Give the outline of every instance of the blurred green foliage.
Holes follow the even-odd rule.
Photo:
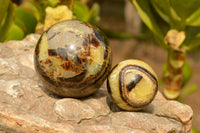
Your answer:
[[[15,24],[19,26],[24,32],[25,35],[28,34],[35,32],[35,28],[37,24],[37,21],[34,15],[29,11],[25,9],[21,8],[16,8],[15,13]]]
[[[14,22],[13,23],[14,13],[14,8],[15,8],[9,1],[5,0],[1,0],[0,3],[0,8],[3,9],[2,14],[0,17],[0,40],[1,42],[6,40],[6,38],[11,30],[12,30]],[[7,6],[3,7],[5,3],[5,5]]]
[[[137,10],[141,18],[148,28],[150,29],[158,43],[164,48],[168,51],[168,57],[170,56],[170,51],[173,55],[173,53],[178,53],[186,55],[188,51],[191,51],[197,49],[200,45],[200,1],[198,0],[192,0],[188,2],[187,0],[129,0],[135,7]],[[173,29],[177,30],[175,31],[180,31],[184,32],[185,35],[184,40],[180,45],[181,46],[177,45],[178,49],[175,49],[165,42],[166,37],[168,32]],[[180,67],[180,72],[182,73],[176,73],[178,74],[182,74],[182,82],[180,88],[180,89],[184,88],[191,78],[192,76],[192,71],[189,65],[185,59],[184,58],[184,63],[183,67]],[[183,91],[179,98],[180,102],[185,97],[194,92],[197,88],[195,85],[192,85]],[[177,68],[172,68],[169,63],[170,62],[175,59],[169,57],[167,63],[165,64],[164,65],[163,69],[164,73],[169,73],[174,71],[174,70],[178,71]],[[161,24],[158,21],[158,17],[159,17],[165,22]],[[173,81],[173,77],[172,80],[170,81]],[[173,76],[176,77],[176,75]]]
[[[200,1],[198,0],[192,0],[189,2],[185,0],[161,0],[163,1],[157,0],[130,0],[131,3],[133,3],[137,10],[140,15],[140,16],[143,21],[147,26],[153,33],[156,39],[162,47],[167,48],[166,44],[164,42],[164,38],[167,31],[171,29],[176,29],[179,31],[184,31],[186,34],[186,38],[184,42],[182,43],[181,48],[186,51],[194,50],[196,48],[200,45],[200,17],[199,19],[200,13]],[[168,27],[165,32],[161,31],[160,25],[158,24],[155,13],[157,13],[166,23],[165,22],[166,27]]]
[[[0,23],[0,42],[2,42],[12,40],[18,40],[23,39],[25,35],[36,32],[35,31],[35,28],[37,24],[37,20],[36,18],[31,11],[25,9],[21,7],[19,7],[15,4],[8,0],[0,0],[0,9],[2,9],[4,10],[1,10]]]
[[[198,133],[198,130],[194,127],[192,127],[192,133]]]
[[[48,6],[53,7],[55,7],[62,4],[66,5],[71,8],[72,7],[74,8],[72,9],[75,19],[84,21],[95,25],[99,22],[100,18],[100,6],[96,3],[93,4],[91,8],[90,8],[79,0],[28,0],[24,0],[22,4],[19,6],[9,0],[0,0],[0,11],[1,9],[0,18],[0,42],[2,42],[12,40],[20,40],[24,38],[27,34],[33,33],[36,31],[37,27],[41,28],[43,26],[45,18],[45,10]]]
[[[76,0],[74,3],[73,12],[76,17],[77,20],[81,20],[87,22],[91,24],[95,24],[95,25],[99,22],[100,18],[100,7],[98,3],[94,3],[91,8],[90,10],[89,7],[85,4],[78,0]]]

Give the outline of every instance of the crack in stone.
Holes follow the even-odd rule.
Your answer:
[[[99,115],[95,117],[87,118],[80,119],[80,120],[76,123],[80,125],[83,121],[90,120],[94,120],[98,118],[110,116],[108,115],[113,114],[111,113],[113,112],[109,111],[110,112],[104,115]]]
[[[170,116],[166,114],[154,114],[159,117],[163,117],[167,119],[171,119],[176,121],[179,122],[184,125],[185,124],[187,124],[182,122],[182,120],[178,117],[179,116],[173,117],[173,115]]]

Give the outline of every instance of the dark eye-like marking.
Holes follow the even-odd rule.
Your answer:
[[[158,86],[158,82],[155,76],[150,72],[146,69],[140,66],[136,65],[125,65],[127,66],[123,67],[119,73],[119,87],[120,95],[124,102],[125,102],[130,106],[134,107],[135,108],[139,108],[144,106],[149,103],[144,103],[140,105],[138,105],[132,101],[129,97],[128,93],[137,86],[137,84],[141,81],[143,77],[139,74],[136,74],[130,82],[127,85],[125,79],[126,81],[127,72],[130,70],[134,70],[139,71],[139,72],[144,74],[152,81],[155,86],[155,90],[157,90]],[[152,96],[152,98],[151,101],[153,98]]]
[[[129,82],[126,86],[126,87],[129,92],[133,89],[134,89],[137,84],[139,83],[142,78],[142,76],[138,74],[136,75],[135,75],[131,81],[132,82]]]

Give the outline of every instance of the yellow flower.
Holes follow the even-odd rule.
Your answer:
[[[59,6],[55,7],[57,8],[47,7],[45,11],[46,11],[46,15],[45,19],[44,30],[46,30],[51,26],[56,23],[61,21],[66,20],[72,19],[73,15],[72,11],[66,6],[65,5],[61,5]]]

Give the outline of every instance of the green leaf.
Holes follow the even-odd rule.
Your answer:
[[[55,7],[59,4],[62,4],[70,6],[69,8],[71,9],[72,7],[71,8],[71,3],[73,3],[73,0],[26,0],[31,4],[27,4],[32,6],[28,6],[31,8],[29,9],[34,9],[32,10],[37,12],[33,12],[34,14],[37,18],[37,19],[40,23],[44,23],[45,13],[45,11],[46,7],[50,6],[51,7]],[[28,7],[27,5],[26,7]]]
[[[194,50],[200,46],[200,34],[199,32],[196,36],[186,43],[188,44],[186,45],[183,44],[183,49],[187,51],[191,51]]]
[[[192,76],[192,70],[190,66],[187,62],[186,60],[183,67],[183,80],[181,88],[183,88],[186,84],[187,86],[187,84],[190,80]]]
[[[114,31],[111,31],[107,29],[98,28],[102,30],[100,31],[103,31],[106,35],[108,38],[122,39],[130,39],[134,37],[129,33],[125,32]]]
[[[200,8],[198,9],[186,19],[186,24],[190,26],[200,26],[200,16],[199,18],[200,14]]]
[[[162,67],[163,73],[166,73],[167,71],[167,67],[168,67],[167,63],[163,63]]]
[[[178,99],[179,102],[183,103],[184,98],[185,98],[195,92],[197,89],[198,88],[197,85],[194,84],[190,86],[181,93]]]
[[[172,8],[169,0],[161,0],[163,1],[157,0],[151,0],[151,3],[157,12],[161,17],[164,20],[170,25],[173,30],[173,28],[178,29],[180,27],[180,23],[181,19],[176,13],[173,8]]]
[[[17,18],[15,18],[15,24],[20,27],[24,32],[26,27],[25,24],[21,19]]]
[[[0,18],[0,27],[2,23],[2,22],[4,19],[5,15],[6,15],[9,4],[9,0],[0,0],[0,11],[1,9]]]
[[[179,96],[177,100],[178,102],[183,103],[183,101],[182,97]]]
[[[13,40],[19,40],[23,39],[24,35],[24,31],[18,26],[14,24],[13,24],[9,33],[6,39],[6,41]]]
[[[198,132],[197,128],[193,126],[192,129],[192,133],[198,133]]]
[[[168,23],[170,23],[168,24],[172,23],[172,21],[169,5],[169,1],[167,0],[151,0],[151,2],[153,6],[157,12],[161,17],[163,19]]]
[[[132,3],[136,8],[140,16],[143,21],[147,26],[153,33],[155,37],[155,38],[162,47],[166,48],[166,45],[164,43],[164,36],[162,32],[161,32],[157,22],[156,21],[153,14],[151,9],[150,6],[150,2],[147,0],[130,0]]]
[[[100,18],[100,8],[99,4],[95,3],[94,3],[88,15],[88,22],[92,24],[97,24],[99,22]]]
[[[89,9],[90,8],[86,7],[88,6],[83,3],[79,1],[75,1],[74,4],[73,12],[75,15],[77,20],[87,21],[86,22],[88,21]]]
[[[24,9],[25,9],[33,13],[37,20],[38,22],[40,19],[40,14],[37,8],[34,3],[29,0],[28,1],[30,2],[25,2],[21,5],[19,6],[22,7]]]
[[[40,0],[28,0],[30,4],[31,3],[37,10],[37,14],[35,14],[39,22],[44,23],[45,14],[45,10],[47,6],[46,3],[43,2],[43,0],[39,1]]]
[[[182,43],[183,47],[185,45],[189,45],[192,43],[190,43],[197,35],[200,31],[200,27],[194,27],[188,26],[185,28],[186,40],[185,38],[183,45]]]
[[[16,9],[16,18],[20,19],[23,23],[24,23],[25,27],[24,33],[27,34],[33,33],[35,32],[35,28],[37,24],[37,21],[33,14],[34,13],[32,13],[25,9],[19,7],[19,8]]]
[[[60,2],[60,0],[47,0],[48,3],[51,7],[54,7],[58,5],[58,3]],[[66,1],[69,1],[69,0]],[[62,0],[61,0],[62,1]]]
[[[196,91],[198,87],[196,86],[198,85],[192,85],[188,88],[183,92],[182,92],[180,96],[182,99],[190,95]]]
[[[0,30],[0,42],[6,41],[5,40],[7,35],[10,30],[11,27],[13,23],[14,17],[14,10],[15,8],[13,4],[11,3],[10,3],[8,8],[7,15],[5,19],[3,24],[1,25]]]
[[[164,64],[163,62],[162,69],[163,71],[162,76],[160,81],[161,85],[164,85],[165,77],[166,76],[169,74],[167,70],[168,66],[167,62],[165,62]]]
[[[74,1],[75,0],[60,0],[60,3],[58,4],[65,5],[71,10],[73,9]],[[51,1],[55,1],[53,0],[48,0]]]
[[[179,17],[181,17],[182,20],[185,20],[194,12],[200,7],[200,0],[189,0],[191,1],[185,0],[169,0],[171,5],[171,6],[175,12],[176,12]]]

